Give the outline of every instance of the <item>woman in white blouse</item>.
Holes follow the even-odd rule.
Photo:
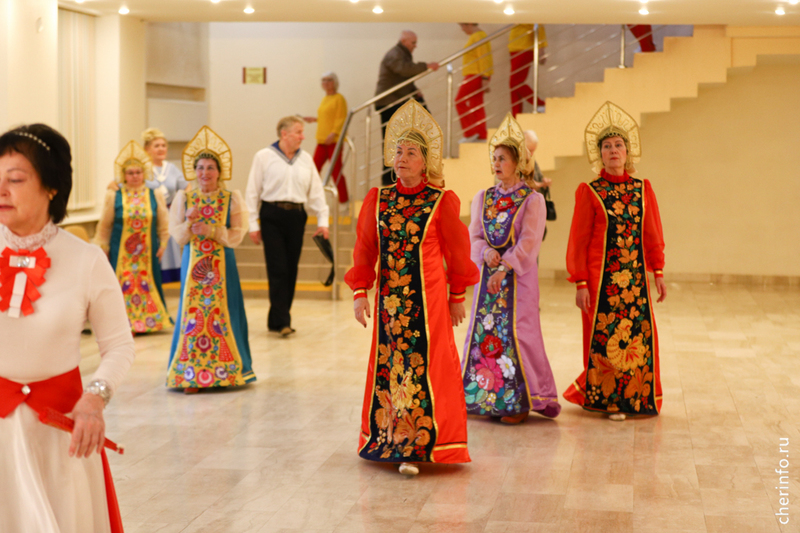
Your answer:
[[[227,191],[220,181],[231,179],[231,152],[225,141],[205,125],[183,151],[183,168],[186,179],[198,183],[187,191],[178,191],[170,211],[170,234],[183,249],[181,272],[181,297],[177,323],[171,347],[167,386],[192,394],[202,388],[240,386],[257,379],[252,370],[247,323],[242,294],[233,248],[240,244],[246,232],[248,215],[239,191]]]
[[[54,226],[64,218],[72,182],[70,145],[59,133],[46,125],[37,124],[16,128],[0,136],[0,337],[3,343],[0,352],[0,489],[0,531],[24,531],[71,533],[121,531],[121,522],[105,455],[103,409],[133,362],[134,348],[119,284],[103,252]],[[81,332],[88,318],[100,348],[101,362],[84,390],[79,369]],[[51,409],[75,419],[72,433],[39,422]]]

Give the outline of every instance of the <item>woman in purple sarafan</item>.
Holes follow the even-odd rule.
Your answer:
[[[496,417],[509,424],[517,424],[526,420],[531,410],[552,419],[560,413],[556,387],[551,368],[546,355],[539,317],[538,254],[544,233],[546,214],[544,197],[529,186],[527,180],[532,177],[533,161],[526,148],[522,129],[509,113],[489,144],[493,172],[499,184],[478,193],[473,200],[470,225],[471,257],[481,270],[481,283],[475,286],[469,333],[465,345],[463,365],[463,380],[468,414]]]

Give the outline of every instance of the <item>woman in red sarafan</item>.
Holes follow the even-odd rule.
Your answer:
[[[589,160],[600,175],[592,181],[578,187],[567,253],[568,280],[577,284],[576,305],[582,310],[584,358],[584,371],[566,390],[564,398],[588,410],[606,412],[612,420],[623,421],[627,414],[657,415],[662,403],[657,333],[647,271],[653,272],[660,303],[666,298],[666,286],[663,279],[664,255],[663,232],[656,198],[649,181],[630,176],[641,153],[638,125],[632,117],[613,103],[607,101],[589,122],[585,135]]]
[[[466,288],[478,281],[478,270],[469,258],[470,243],[467,228],[459,219],[459,199],[453,192],[444,190],[441,171],[442,130],[422,106],[411,100],[395,113],[387,127],[384,151],[385,165],[393,167],[399,179],[395,185],[372,189],[366,197],[359,217],[353,267],[344,278],[354,292],[355,318],[366,327],[370,314],[367,293],[377,278],[377,290],[374,311],[374,335],[370,354],[359,444],[359,456],[372,461],[400,463],[400,473],[416,475],[418,462],[461,463],[471,461],[467,449],[466,408],[452,328],[465,318],[464,303]]]

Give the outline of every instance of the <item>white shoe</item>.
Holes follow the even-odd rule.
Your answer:
[[[623,413],[615,413],[609,415],[609,419],[613,421],[622,421],[626,420],[626,415]]]
[[[540,113],[545,113],[545,106],[543,105],[539,105],[541,106],[537,106],[537,112]]]
[[[480,140],[479,138],[479,134],[475,134],[469,137],[465,137],[459,140],[459,144],[463,143],[467,143],[476,142]]]
[[[407,463],[405,462],[400,464],[399,468],[399,472],[404,475],[415,476],[419,474],[419,469],[416,465],[412,463]]]

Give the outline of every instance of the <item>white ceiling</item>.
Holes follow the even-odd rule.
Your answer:
[[[82,0],[59,0],[59,5],[92,11],[98,14],[113,14],[123,5],[130,9],[130,16],[150,21],[170,22],[255,21],[360,22],[469,22],[502,23],[520,22],[594,24],[716,24],[750,26],[800,25],[800,4],[795,0],[650,0],[645,3],[650,14],[645,16],[638,14],[644,0],[502,0],[499,4],[492,0],[359,0],[354,3],[350,0],[221,0],[215,4],[208,0]],[[784,16],[775,15],[775,9],[780,6],[787,12]],[[509,5],[516,13],[510,16],[502,12]],[[371,11],[377,5],[385,11],[378,15]],[[249,6],[256,10],[252,15],[242,11]]]

